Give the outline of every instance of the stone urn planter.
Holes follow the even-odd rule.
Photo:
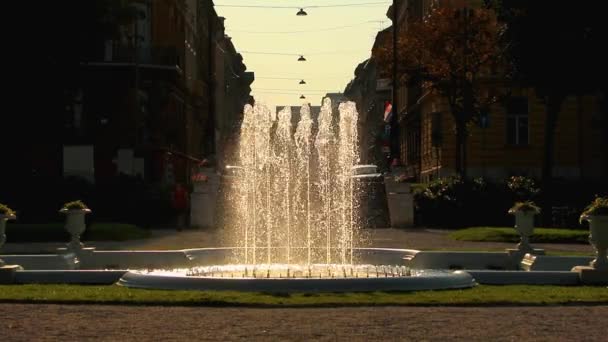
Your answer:
[[[604,198],[598,198],[589,206],[587,208],[580,217],[580,222],[587,221],[589,225],[590,232],[589,239],[590,244],[596,249],[596,259],[591,262],[590,266],[597,270],[608,270],[608,259],[607,255],[608,245],[608,197]]]
[[[608,215],[598,216],[588,216],[584,219],[589,222],[590,231],[589,240],[595,249],[596,251],[596,259],[591,262],[590,266],[596,269],[604,270],[608,269],[608,258],[607,254],[608,246]]]
[[[534,231],[534,216],[540,213],[540,208],[536,206],[533,202],[518,202],[507,212],[515,216],[515,225],[514,227],[520,236],[520,242],[517,246],[519,251],[523,253],[531,253],[535,250],[530,244],[529,240]]]
[[[14,212],[9,208],[1,204],[0,205],[0,209],[3,209],[0,213],[0,250],[6,241],[6,237],[5,233],[6,227],[6,222],[9,220],[15,220],[16,216]],[[0,267],[4,266],[4,262],[0,258]]]
[[[80,240],[81,235],[85,232],[86,228],[85,215],[91,213],[91,210],[86,207],[82,202],[79,201],[75,202],[67,203],[59,212],[66,215],[66,221],[65,228],[71,236],[71,240],[67,245],[67,250],[75,252],[82,250],[84,246]]]

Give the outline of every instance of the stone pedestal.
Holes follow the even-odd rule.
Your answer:
[[[541,248],[532,248],[529,250],[525,250],[525,251],[518,248],[508,248],[504,250],[511,256],[514,257],[519,257],[521,260],[526,254],[537,255],[545,255],[545,250]]]
[[[96,248],[94,247],[84,247],[78,250],[74,250],[69,247],[65,247],[63,248],[58,248],[57,253],[62,255],[73,260],[75,270],[76,269],[80,269],[82,264],[82,259],[88,259],[90,260],[95,252]]]
[[[524,251],[518,248],[517,249],[513,248],[507,248],[505,250],[515,265],[523,266],[522,264],[527,263],[526,259],[533,260],[533,256],[538,255],[545,255],[545,250],[538,248],[533,248],[529,250]]]
[[[8,265],[4,266],[0,266],[0,284],[14,284],[15,274],[18,271],[23,270],[22,266],[16,265]]]
[[[414,202],[413,195],[411,192],[411,187],[409,183],[401,182],[395,182],[393,175],[385,178],[385,184],[390,220],[391,227],[396,228],[402,228],[413,227],[414,223]]]
[[[576,272],[579,274],[580,280],[583,285],[608,285],[608,269],[599,270],[594,268],[590,266],[575,266],[572,270],[572,272]]]
[[[220,177],[210,169],[202,169],[201,172],[207,177],[207,181],[195,182],[193,191],[190,202],[191,207],[190,214],[190,224],[192,227],[203,228],[213,228],[216,224],[216,214]]]

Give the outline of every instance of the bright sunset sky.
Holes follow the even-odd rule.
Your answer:
[[[255,81],[252,86],[254,97],[270,106],[281,105],[300,105],[304,102],[309,102],[313,105],[319,105],[323,95],[328,92],[342,92],[344,88],[353,77],[356,66],[369,57],[376,32],[390,25],[390,20],[385,16],[392,0],[214,0],[218,14],[226,18],[226,33],[231,36],[238,51],[242,53],[247,69],[255,72]],[[255,6],[284,6],[303,7],[309,16],[295,16],[300,8],[257,8],[223,7],[221,5]],[[363,3],[381,3],[356,7],[314,8],[309,6],[347,5]],[[250,52],[266,52],[290,54],[294,55],[281,55],[259,54]],[[299,63],[297,54],[303,54],[307,61]],[[307,85],[298,85],[300,79],[304,79]],[[302,93],[307,97],[304,101],[299,98]],[[295,78],[290,80],[269,78]],[[292,31],[309,31],[295,33]]]

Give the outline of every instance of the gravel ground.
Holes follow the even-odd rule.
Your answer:
[[[15,341],[132,341],[225,341],[248,340],[283,341],[372,341],[606,341],[606,327],[608,323],[608,306],[571,307],[411,307],[293,309],[270,309],[183,307],[143,307],[129,306],[0,304],[0,340],[4,342]]]

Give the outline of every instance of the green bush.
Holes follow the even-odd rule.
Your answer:
[[[25,224],[8,222],[6,229],[7,242],[65,242],[69,241],[70,237],[69,233],[65,229],[63,223],[33,224]]]
[[[428,226],[438,226],[446,228],[458,228],[466,226],[489,224],[506,225],[510,219],[507,215],[507,211],[512,202],[508,190],[502,185],[488,182],[481,178],[473,180],[463,180],[457,177],[439,179],[415,190],[414,193],[417,224]]]
[[[518,242],[520,239],[519,235],[514,228],[506,227],[472,227],[455,231],[449,234],[450,238],[462,241],[491,242]],[[530,237],[530,241],[536,243],[588,243],[588,232],[579,230],[552,228],[536,228],[533,235]]]
[[[19,209],[19,220],[23,223],[45,223],[63,220],[62,216],[58,214],[57,209],[62,207],[67,202],[79,199],[86,203],[93,211],[86,218],[91,222],[124,222],[147,228],[153,226],[162,226],[172,221],[175,216],[170,199],[170,189],[159,184],[147,183],[139,178],[122,175],[93,184],[81,178],[44,177],[35,175],[19,182],[15,181],[5,183],[0,194],[0,202],[4,203],[11,207]]]
[[[507,180],[506,184],[508,188],[511,192],[516,202],[523,202],[530,201],[534,199],[539,195],[540,191],[539,187],[533,179],[528,177],[522,176],[512,176]]]
[[[64,227],[64,223],[32,224],[12,223],[8,223],[6,228],[7,242],[11,243],[44,242],[69,242],[70,236]],[[82,241],[121,241],[145,238],[150,235],[149,231],[133,225],[120,223],[93,223],[88,226],[82,237]]]
[[[608,183],[556,180],[546,183],[539,183],[530,178],[519,176],[509,178],[501,182],[488,182],[482,179],[470,180],[463,180],[457,177],[439,179],[427,184],[417,185],[414,191],[416,224],[423,226],[449,228],[460,228],[474,226],[512,226],[513,218],[507,214],[508,209],[512,207],[514,202],[522,202],[533,201],[545,210],[537,218],[538,222],[545,226],[568,227],[579,229],[586,229],[579,221],[579,217],[593,198],[608,194]]]

